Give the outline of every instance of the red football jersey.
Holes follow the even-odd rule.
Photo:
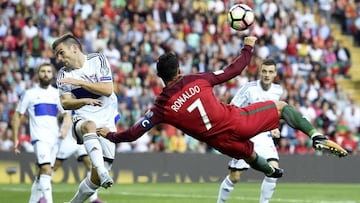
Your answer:
[[[225,82],[234,77],[240,74],[250,61],[252,50],[252,46],[245,46],[242,50],[241,54],[228,67],[223,70],[213,72],[184,75],[180,75],[176,80],[168,84],[157,98],[153,106],[145,115],[143,119],[125,131],[118,133],[108,133],[107,138],[113,142],[132,141],[136,139],[155,125],[161,123],[167,123],[172,125],[193,137],[208,144],[223,153],[235,158],[242,158],[250,156],[253,149],[253,144],[248,139],[261,132],[277,128],[278,122],[277,111],[274,102],[264,102],[260,105],[254,105],[244,108],[240,108],[220,102],[213,92],[213,86]]]

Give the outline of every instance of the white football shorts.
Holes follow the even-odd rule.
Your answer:
[[[38,140],[33,144],[34,146],[34,150],[37,162],[38,165],[49,164],[52,166],[54,165],[55,159],[58,149],[58,144],[55,142],[47,142],[42,140]]]
[[[279,156],[273,140],[272,136],[270,132],[264,132],[259,134],[252,138],[251,137],[251,141],[254,143],[254,151],[259,155],[263,157],[267,160],[279,160]],[[228,166],[229,169],[244,170],[246,170],[250,168],[249,164],[246,163],[245,160],[241,159],[238,160],[233,158],[229,163]]]

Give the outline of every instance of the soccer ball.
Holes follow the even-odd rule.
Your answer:
[[[228,12],[227,17],[228,22],[232,28],[236,30],[241,31],[248,29],[253,23],[255,19],[255,15],[252,9],[253,8],[251,8],[245,4],[236,4],[230,8]]]

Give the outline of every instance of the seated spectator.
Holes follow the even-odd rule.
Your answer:
[[[30,152],[34,152],[34,148],[32,144],[31,143],[31,139],[29,133],[25,132],[27,131],[25,125],[21,125],[20,128],[18,138],[18,140],[20,148],[21,151]]]
[[[341,143],[340,143],[342,147],[348,151],[348,153],[350,153],[356,155],[358,152],[358,142],[356,137],[355,132],[349,131],[347,131],[345,135],[343,141],[342,139]]]
[[[14,149],[13,134],[12,129],[10,128],[8,128],[3,132],[2,137],[0,141],[0,151],[12,151]]]
[[[280,137],[279,142],[277,145],[277,150],[279,154],[292,154],[291,149],[290,151],[290,146],[287,139],[285,138],[281,138]]]
[[[348,73],[350,69],[352,64],[351,55],[349,50],[345,45],[343,41],[338,41],[337,48],[336,46],[335,52],[339,66],[339,73],[344,76],[346,77],[350,77],[350,75],[348,75]]]
[[[139,153],[148,152],[150,151],[150,148],[151,138],[148,132],[145,133],[145,134],[135,141],[131,143],[133,147],[133,150],[131,151]]]
[[[186,142],[184,134],[181,130],[177,129],[175,135],[173,135],[170,137],[169,144],[169,151],[172,152],[182,153],[186,152],[187,148]]]
[[[356,46],[360,46],[360,10],[357,12],[357,16],[354,21],[354,29],[353,33],[354,45]]]

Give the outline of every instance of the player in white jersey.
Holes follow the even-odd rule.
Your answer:
[[[60,136],[60,139],[58,151],[56,155],[56,159],[53,167],[53,171],[55,172],[61,167],[64,162],[65,161],[72,156],[74,156],[77,160],[78,161],[83,163],[87,171],[87,175],[90,176],[91,168],[91,162],[89,157],[84,146],[85,145],[81,145],[77,144],[75,139],[73,138],[72,133],[72,126],[71,121],[68,123],[63,122],[63,125],[67,125],[71,126],[68,131],[67,134],[64,134],[64,137]],[[98,198],[98,190],[96,190],[93,195],[89,196],[90,203],[103,203],[101,199]]]
[[[102,53],[83,54],[80,42],[71,34],[66,34],[55,40],[52,46],[57,60],[65,66],[60,69],[58,76],[58,84],[61,103],[64,109],[69,110],[74,110],[73,121],[74,136],[76,137],[78,144],[84,144],[87,152],[90,157],[92,165],[91,178],[85,178],[80,184],[78,191],[70,202],[83,202],[101,186],[107,188],[112,186],[113,181],[109,174],[115,155],[115,144],[104,138],[100,137],[96,134],[96,128],[104,125],[113,130],[116,130],[115,122],[119,117],[117,109],[118,101],[113,89],[113,85],[112,72],[108,61]]]
[[[20,153],[18,146],[18,141],[17,137],[21,119],[26,112],[28,114],[29,120],[31,141],[34,146],[37,163],[39,167],[39,172],[37,177],[32,186],[30,199],[29,202],[34,203],[38,202],[41,196],[44,198],[47,203],[53,203],[52,194],[51,178],[52,172],[52,165],[54,162],[57,149],[57,144],[59,133],[66,133],[67,129],[63,128],[59,132],[58,117],[58,113],[61,112],[65,120],[70,120],[70,114],[67,114],[61,107],[57,89],[51,86],[51,82],[53,78],[53,68],[51,64],[43,63],[38,68],[39,85],[27,90],[21,98],[14,113],[12,120],[12,126],[14,134],[15,153]]]
[[[235,106],[243,107],[253,103],[269,100],[273,100],[276,101],[280,99],[283,94],[283,89],[280,85],[272,83],[277,75],[276,63],[272,59],[267,59],[262,62],[259,71],[259,80],[245,83],[237,92],[231,102]],[[254,149],[259,155],[264,157],[274,167],[279,168],[279,156],[273,141],[273,137],[279,137],[281,132],[277,129],[275,129],[270,132],[263,132],[250,139],[254,144]],[[250,166],[243,160],[232,159],[229,163],[229,173],[223,181],[220,187],[217,202],[222,203],[226,201],[229,197],[234,188],[234,185],[240,180],[241,172],[250,168]],[[260,203],[267,203],[271,198],[276,186],[276,178],[269,177],[265,176],[261,186]]]

